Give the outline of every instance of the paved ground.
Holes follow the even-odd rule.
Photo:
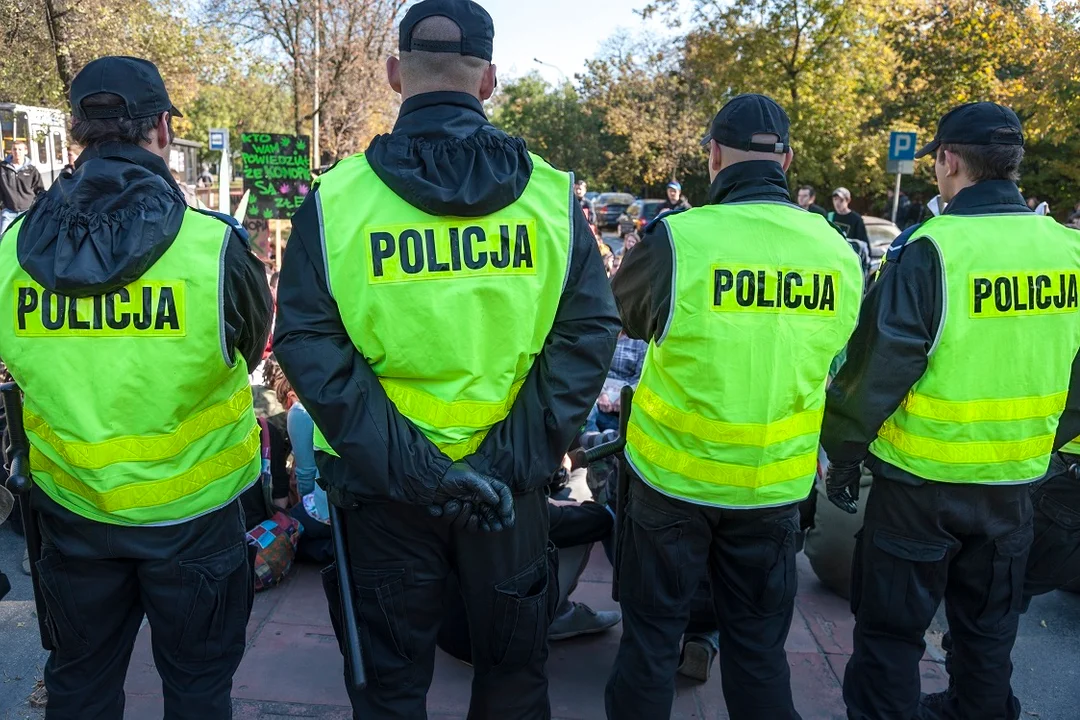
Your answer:
[[[330,628],[316,568],[303,565],[283,586],[258,595],[249,627],[249,650],[234,681],[234,704],[237,720],[282,720],[293,717],[317,717],[332,720],[347,720],[350,716],[342,681],[341,660]],[[1026,617],[1016,651],[1016,686],[1029,717],[1044,720],[1072,720],[1079,716],[1080,596],[1061,593],[1038,599]],[[800,591],[788,648],[797,707],[805,720],[844,720],[839,679],[850,652],[852,621],[845,602],[822,588],[800,557]],[[22,553],[18,538],[0,528],[0,565],[11,577],[16,588],[0,608],[0,720],[42,718],[44,713],[28,709],[25,699],[40,675],[44,657],[37,642],[28,584],[16,567]],[[602,689],[618,644],[618,631],[608,635],[554,644],[548,666],[554,717],[564,720],[595,720],[603,717]],[[129,720],[145,720],[162,717],[160,686],[149,650],[148,628],[142,629],[127,681]],[[445,656],[440,656],[428,702],[432,720],[457,720],[466,716],[470,669]],[[680,685],[672,716],[680,720],[727,719],[717,675],[705,686]],[[603,610],[615,607],[609,596],[610,569],[601,554],[595,556],[575,597]],[[944,676],[932,647],[923,665],[924,690],[940,689]]]

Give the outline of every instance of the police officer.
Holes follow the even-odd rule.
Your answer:
[[[73,174],[62,176],[4,235],[0,250],[0,342],[8,369],[25,393],[24,422],[31,446],[29,459],[35,485],[31,501],[42,534],[42,553],[35,566],[53,647],[45,668],[49,720],[119,720],[124,714],[124,680],[133,645],[144,616],[149,619],[156,666],[162,678],[167,718],[229,718],[232,676],[242,657],[254,583],[238,496],[260,476],[260,436],[247,375],[259,360],[269,332],[271,301],[261,263],[249,252],[245,236],[235,221],[189,209],[167,166],[175,110],[154,64],[131,57],[105,57],[90,62],[72,81],[72,138],[85,147]]]
[[[318,465],[332,501],[344,509],[367,676],[367,690],[350,692],[354,713],[361,718],[424,718],[446,580],[454,572],[462,588],[472,639],[474,674],[470,718],[549,718],[545,665],[547,627],[558,596],[548,559],[546,486],[601,389],[618,333],[618,319],[595,241],[572,193],[572,175],[556,170],[488,122],[482,104],[495,90],[492,19],[481,6],[468,0],[425,0],[412,6],[400,25],[400,56],[387,61],[389,83],[404,98],[394,131],[325,173],[296,215],[280,280],[274,352],[317,426]],[[512,490],[516,524],[508,526],[509,497]],[[328,592],[332,613],[337,614],[337,593]]]
[[[708,572],[719,622],[721,667],[727,711],[734,720],[796,718],[784,645],[792,618],[796,588],[795,546],[799,525],[798,505],[813,489],[827,371],[855,327],[861,293],[861,271],[843,237],[821,217],[791,203],[785,172],[792,162],[787,114],[772,99],[759,95],[739,95],[719,111],[706,138],[712,182],[707,206],[668,215],[648,229],[641,245],[628,255],[612,286],[628,334],[651,342],[630,418],[626,456],[633,475],[618,570],[625,631],[605,697],[609,719],[668,718],[672,703],[680,637],[687,625],[692,597]]]
[[[1024,594],[1024,574],[1032,542],[1030,483],[1044,475],[1061,429],[1076,435],[1075,421],[1059,428],[1070,387],[1079,387],[1073,365],[1080,343],[1077,285],[1080,280],[1080,236],[1028,210],[1016,186],[1024,141],[1020,121],[1010,108],[986,102],[962,105],[941,118],[935,138],[917,156],[932,156],[945,211],[910,234],[908,242],[891,250],[879,278],[867,296],[847,360],[829,391],[822,442],[833,464],[826,482],[830,499],[851,512],[858,497],[859,463],[865,459],[874,476],[854,564],[852,596],[856,619],[853,654],[845,673],[844,692],[850,719],[913,718],[919,711],[923,635],[943,597],[954,643],[952,667],[955,691],[942,717],[1012,720],[1019,716],[1019,703],[1010,691],[1010,656]]]

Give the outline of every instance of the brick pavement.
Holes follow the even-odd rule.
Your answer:
[[[351,717],[342,678],[342,663],[329,621],[316,567],[300,566],[283,586],[258,594],[249,626],[248,650],[234,681],[234,707],[236,720],[278,720],[301,717],[347,720]],[[852,619],[846,602],[819,585],[803,556],[799,556],[800,592],[787,646],[796,706],[805,720],[844,720],[840,680],[851,649]],[[553,644],[548,664],[553,716],[560,720],[597,720],[603,718],[603,688],[618,645],[619,633],[615,632]],[[127,719],[138,720],[162,716],[160,684],[149,648],[149,627],[142,628],[127,679]],[[462,720],[467,712],[471,669],[440,653],[428,701],[430,720]],[[672,717],[681,720],[726,720],[718,671],[706,685],[693,685],[680,678]],[[574,597],[598,609],[614,609],[610,594],[610,568],[600,552],[595,553]],[[923,690],[931,692],[944,687],[944,673],[932,646],[923,664]]]

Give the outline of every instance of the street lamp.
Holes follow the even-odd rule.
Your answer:
[[[569,82],[568,76],[566,74],[562,69],[555,65],[550,63],[545,62],[539,59],[534,57],[534,62],[540,65],[552,68],[556,70],[562,77],[564,82]]]

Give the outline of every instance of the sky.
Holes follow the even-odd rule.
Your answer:
[[[495,27],[494,53],[493,62],[498,66],[500,76],[507,79],[520,76],[535,70],[554,85],[562,81],[563,73],[572,81],[574,74],[584,71],[585,61],[596,55],[604,41],[621,29],[636,32],[642,30],[666,34],[670,33],[662,19],[652,18],[646,23],[634,12],[647,5],[647,0],[478,0],[492,16]],[[534,63],[534,57],[558,68]],[[691,0],[682,0],[684,5],[689,6]]]

